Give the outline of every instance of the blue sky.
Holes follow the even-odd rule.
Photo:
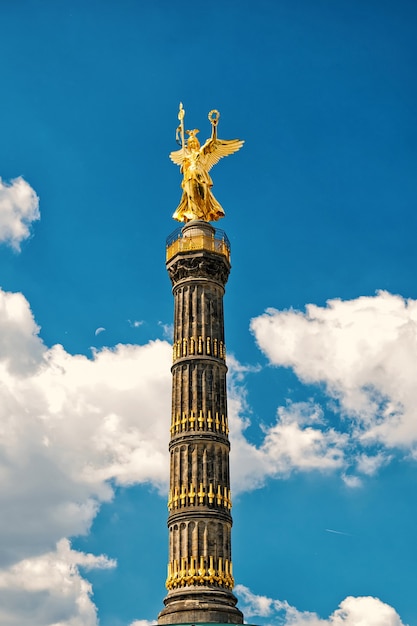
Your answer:
[[[178,225],[170,218],[180,199],[180,173],[167,156],[175,147],[178,104],[184,102],[186,128],[199,128],[202,140],[211,132],[206,114],[214,107],[220,111],[219,137],[245,139],[244,149],[213,168],[214,192],[227,214],[217,225],[227,231],[232,247],[232,270],[225,299],[226,333],[229,361],[229,411],[232,428],[233,558],[239,605],[250,624],[297,626],[416,626],[417,358],[416,230],[417,156],[416,108],[417,7],[407,0],[319,0],[201,3],[22,0],[0,3],[2,74],[0,164],[0,428],[0,508],[0,623],[4,626],[144,626],[154,622],[162,606],[167,555],[166,496],[170,410],[170,331],[173,315],[171,288],[164,266],[165,239]]]

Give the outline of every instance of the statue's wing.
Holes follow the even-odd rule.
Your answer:
[[[229,140],[222,140],[217,139],[213,140],[209,140],[203,147],[204,159],[204,163],[207,170],[208,171],[223,157],[227,156],[236,152],[243,146],[244,142],[245,141],[237,139]]]
[[[171,152],[169,156],[172,161],[176,164],[181,167],[183,163],[183,161],[185,157],[185,150],[182,148],[179,150]]]

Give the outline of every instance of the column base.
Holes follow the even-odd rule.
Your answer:
[[[215,589],[203,588],[196,589],[184,589],[180,591],[176,591],[168,595],[164,600],[165,607],[160,613],[158,617],[158,625],[171,625],[205,623],[226,624],[243,624],[244,619],[241,611],[235,606],[237,602],[237,598],[230,592]]]

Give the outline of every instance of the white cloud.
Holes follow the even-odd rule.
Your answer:
[[[249,618],[254,616],[259,617],[267,617],[272,616],[274,612],[290,608],[287,602],[284,601],[274,600],[265,596],[254,594],[250,589],[243,585],[239,584],[235,586],[234,591],[239,598],[241,610],[244,610],[245,617]]]
[[[79,574],[79,566],[88,569],[101,568],[112,568],[116,563],[104,556],[96,556],[72,550],[68,541],[64,539],[58,542],[55,550],[36,557],[28,558],[0,571],[0,623],[4,626],[97,626],[98,622],[95,606],[91,599],[92,591],[91,585]]]
[[[17,251],[20,251],[20,246],[21,242],[30,236],[30,227],[33,222],[40,219],[39,206],[39,200],[35,192],[29,184],[22,178],[18,177],[9,183],[5,182],[0,178],[0,243],[5,243],[9,245]]]
[[[261,445],[257,446],[249,442],[243,433],[249,424],[247,420],[241,418],[236,412],[237,399],[231,399],[232,411],[230,415],[232,450],[231,454],[235,492],[250,490],[262,486],[267,478],[287,477],[292,471],[310,471],[315,470],[323,472],[344,468],[344,448],[347,436],[331,428],[323,429],[317,426],[316,420],[321,411],[319,407],[308,403],[298,403],[279,408],[276,422],[271,426],[263,428],[264,433]],[[310,422],[304,422],[305,414],[309,414]]]
[[[55,546],[62,538],[87,533],[101,503],[112,498],[112,482],[126,485],[146,482],[165,490],[168,470],[167,453],[169,432],[171,347],[164,341],[155,341],[142,346],[122,345],[94,352],[92,358],[68,354],[59,344],[49,349],[42,343],[28,303],[22,294],[7,293],[0,290],[0,511],[0,576],[3,586],[24,605],[21,594],[10,590],[21,574],[54,559]],[[69,616],[82,596],[88,599],[88,583],[75,573],[71,581],[80,585],[79,591],[64,597],[51,591],[50,598],[45,590],[29,591],[26,600],[32,611],[32,624],[88,625],[95,623],[89,600],[83,601],[89,618],[46,621],[43,611],[46,606],[67,606]],[[4,617],[2,624],[25,624],[24,619],[7,617],[6,606],[1,603]],[[89,565],[78,554],[78,564]]]
[[[133,320],[133,321],[129,319],[130,320],[127,320],[129,324],[132,328],[138,328],[143,325],[144,322],[139,320]]]
[[[342,466],[344,459],[343,449],[347,437],[331,428],[321,430],[322,414],[321,408],[311,403],[297,403],[290,405],[286,408],[282,407],[278,408],[278,419],[275,425],[267,429],[262,448],[271,461],[276,461],[280,454],[282,458],[282,465],[289,468],[296,467],[300,469],[334,469]]]
[[[363,482],[361,478],[355,475],[351,475],[343,474],[342,477],[343,480],[346,485],[351,488],[358,488],[362,486]]]
[[[159,320],[158,325],[162,328],[164,340],[165,339],[171,342],[173,341],[174,329],[174,328],[173,324],[166,324],[160,321]]]
[[[330,471],[344,467],[344,452],[347,436],[325,425],[321,408],[313,403],[288,403],[286,407],[278,407],[275,424],[262,428],[262,440],[259,446],[249,442],[244,432],[250,425],[250,408],[247,403],[244,383],[247,372],[257,372],[258,368],[245,368],[232,357],[228,356],[229,374],[229,415],[234,493],[245,491],[262,486],[267,478],[288,476],[292,471]]]
[[[371,476],[375,475],[382,466],[387,464],[391,460],[391,456],[380,452],[373,455],[368,455],[364,453],[360,454],[357,459],[357,470],[363,474]]]
[[[255,594],[249,589],[242,585],[236,585],[235,591],[240,601],[240,607],[246,618],[258,617],[271,618],[272,622],[268,619],[265,623],[277,623],[278,618],[281,626],[405,626],[394,608],[374,597],[354,597],[350,596],[344,599],[336,610],[326,619],[320,618],[316,613],[301,611],[290,605],[285,601],[277,600]]]
[[[361,297],[350,301],[330,300],[325,308],[307,304],[306,312],[267,310],[265,314],[252,320],[251,327],[259,346],[273,365],[291,367],[303,382],[324,384],[328,395],[335,399],[353,437],[363,446],[370,444],[381,444],[387,448],[398,447],[412,452],[417,443],[417,301],[379,291],[375,297]],[[382,464],[390,459],[385,451],[373,457],[360,457],[358,470],[368,474],[372,473]]]
[[[36,324],[27,302],[23,295],[19,293],[6,293],[0,290],[0,362],[8,371],[12,377],[20,377],[36,370],[44,352],[44,347],[38,335],[40,329]]]

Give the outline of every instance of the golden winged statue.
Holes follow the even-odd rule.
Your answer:
[[[188,137],[186,144],[184,137],[184,118],[185,112],[181,102],[178,117],[180,124],[177,130],[177,141],[181,144],[181,149],[171,152],[169,156],[174,163],[180,166],[183,177],[181,185],[183,192],[180,203],[173,215],[174,219],[183,222],[194,220],[215,221],[224,216],[224,210],[211,192],[212,180],[208,172],[220,159],[237,151],[242,147],[244,141],[238,139],[228,140],[221,140],[217,138],[217,126],[220,116],[218,110],[212,110],[208,115],[212,128],[211,136],[201,147],[197,136],[199,129],[186,130]]]

